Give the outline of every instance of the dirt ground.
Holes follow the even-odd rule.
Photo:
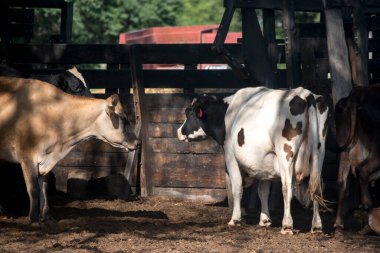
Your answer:
[[[25,213],[20,216],[0,218],[0,252],[219,252],[349,252],[378,252],[380,247],[380,237],[373,235],[362,236],[357,233],[358,225],[353,222],[349,223],[346,233],[333,236],[332,227],[334,215],[329,213],[322,213],[322,217],[325,233],[317,235],[309,233],[312,211],[305,210],[293,203],[293,214],[295,233],[293,236],[280,235],[282,212],[275,212],[273,216],[273,224],[271,228],[259,228],[258,223],[258,210],[250,210],[241,226],[232,228],[227,226],[230,216],[228,208],[217,203],[207,203],[175,200],[159,197],[151,197],[134,201],[86,200],[87,201],[70,200],[60,197],[54,204],[54,212],[57,222],[39,227],[34,227],[29,224]],[[352,221],[354,217],[347,217]]]

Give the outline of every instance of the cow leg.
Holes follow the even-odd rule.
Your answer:
[[[233,200],[232,191],[231,180],[229,175],[227,171],[226,171],[225,175],[226,181],[226,186],[227,196],[228,206],[231,211],[233,208]]]
[[[311,233],[321,233],[322,231],[322,224],[319,212],[319,205],[318,201],[314,200],[313,203],[313,215],[312,224]]]
[[[368,158],[363,161],[357,166],[356,171],[357,171],[360,184],[361,192],[361,202],[364,208],[364,209],[368,210],[368,209],[372,208],[372,201],[369,192],[369,178],[370,174],[378,168],[379,164],[377,163],[377,159],[372,158]]]
[[[39,199],[39,191],[40,193],[38,178],[38,174],[36,166],[30,165],[33,163],[29,162],[21,162],[22,169],[24,178],[26,185],[27,190],[29,197],[30,202],[29,217],[31,223],[34,223],[39,221],[39,209],[38,205]]]
[[[270,214],[269,211],[268,202],[270,190],[271,183],[270,181],[266,181],[260,180],[259,183],[258,190],[258,194],[260,198],[261,203],[261,207],[260,220],[259,225],[262,226],[269,227],[271,224]]]
[[[346,192],[348,181],[348,176],[350,171],[349,160],[349,156],[348,152],[342,152],[340,155],[339,164],[338,185],[339,189],[339,193],[337,210],[336,217],[334,225],[334,229],[344,229],[344,225],[343,218],[344,213],[343,212],[346,194]]]
[[[281,234],[293,234],[292,230],[293,228],[293,220],[291,215],[291,211],[292,187],[292,179],[291,181],[292,176],[290,175],[290,171],[287,167],[283,167],[282,169],[281,167],[282,172],[281,177],[282,184],[282,188],[284,203],[284,214],[282,222],[282,227]]]
[[[48,192],[48,183],[49,175],[44,175],[46,176],[41,176],[39,177],[40,195],[40,212],[42,221],[53,220],[54,220],[51,214],[51,210],[49,205]]]
[[[229,174],[231,185],[233,200],[233,210],[232,217],[228,224],[228,225],[233,226],[238,225],[241,221],[241,200],[243,192],[242,181],[242,177],[236,159],[232,156],[228,156],[226,153],[226,163]]]

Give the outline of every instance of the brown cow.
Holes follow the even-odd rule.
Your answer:
[[[361,200],[363,207],[367,209],[373,205],[368,190],[368,181],[377,179],[370,175],[379,168],[380,164],[380,141],[379,143],[380,135],[380,103],[380,84],[376,84],[368,87],[357,87],[352,90],[349,96],[340,100],[335,107],[335,116],[337,143],[341,150],[340,157],[338,182],[340,187],[338,207],[334,228],[344,228],[343,215],[343,208],[347,185],[348,177],[350,173],[358,177],[361,190]]]
[[[123,108],[117,95],[113,95],[106,99],[98,99],[75,96],[65,93],[52,85],[37,80],[6,77],[0,77],[0,101],[1,105],[0,112],[0,159],[21,164],[22,169],[30,201],[29,219],[33,222],[39,221],[39,194],[43,198],[45,194],[41,194],[41,189],[45,189],[44,184],[46,184],[44,176],[81,141],[94,137],[102,140],[114,146],[128,150],[134,150],[138,147],[139,143],[127,119]],[[48,207],[45,203],[41,208],[41,219],[46,219],[49,213]],[[40,201],[44,203],[48,201]]]

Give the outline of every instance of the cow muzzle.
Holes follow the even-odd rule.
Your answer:
[[[130,142],[126,142],[124,146],[127,147],[128,151],[133,151],[139,149],[141,146],[141,142],[142,144],[141,140],[137,139],[134,140]]]

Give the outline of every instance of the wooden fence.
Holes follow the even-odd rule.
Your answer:
[[[226,197],[224,176],[225,166],[221,148],[213,141],[183,143],[176,140],[176,130],[184,118],[184,109],[196,94],[188,92],[198,88],[230,88],[235,89],[262,84],[269,76],[271,85],[275,87],[292,87],[302,85],[316,93],[323,94],[328,100],[331,109],[334,105],[337,91],[343,93],[341,88],[351,86],[351,80],[361,80],[350,73],[355,68],[363,67],[363,56],[356,48],[367,48],[372,57],[364,61],[368,63],[369,83],[377,82],[380,77],[379,30],[379,4],[375,1],[364,1],[362,16],[373,36],[362,43],[358,43],[359,47],[347,47],[344,34],[350,34],[353,26],[361,23],[346,20],[341,13],[342,8],[348,7],[340,1],[294,1],[266,0],[251,1],[225,1],[226,11],[222,21],[231,19],[235,8],[243,8],[243,39],[241,43],[228,45],[212,50],[212,44],[150,45],[93,45],[47,44],[42,45],[12,44],[7,46],[7,63],[20,68],[37,64],[44,67],[33,70],[42,73],[50,72],[69,64],[107,64],[107,70],[81,70],[91,89],[103,88],[107,90],[120,93],[129,112],[130,117],[136,124],[143,143],[142,158],[129,154],[95,141],[83,143],[59,163],[55,171],[59,187],[64,190],[71,172],[76,170],[90,177],[100,177],[115,173],[129,174],[128,178],[134,186],[138,184],[143,195],[165,195],[191,199],[222,200]],[[337,160],[335,154],[327,151],[323,174],[330,192],[334,193],[337,170]],[[301,10],[306,11],[321,12],[321,22],[309,24],[296,23],[294,13]],[[285,26],[285,40],[275,39],[275,10],[283,10],[283,18]],[[224,64],[228,62],[233,64],[232,69],[222,70],[200,70],[186,67],[199,64],[218,63]],[[143,64],[181,64],[185,66],[184,70],[144,70]],[[168,94],[144,94],[145,88],[175,88],[184,89],[188,93]],[[260,29],[254,9],[263,9],[263,33]],[[334,124],[330,113],[330,128],[327,142],[334,141]],[[332,63],[332,59],[340,54],[344,56],[336,61],[345,69],[340,73]],[[227,32],[224,25],[221,33],[216,40],[223,41],[223,34]],[[138,167],[130,165],[131,155],[137,163]],[[244,80],[244,67],[248,70],[249,78]],[[276,67],[287,64],[285,69]],[[348,73],[348,77],[343,76],[343,72]],[[133,96],[128,91],[132,88]]]

